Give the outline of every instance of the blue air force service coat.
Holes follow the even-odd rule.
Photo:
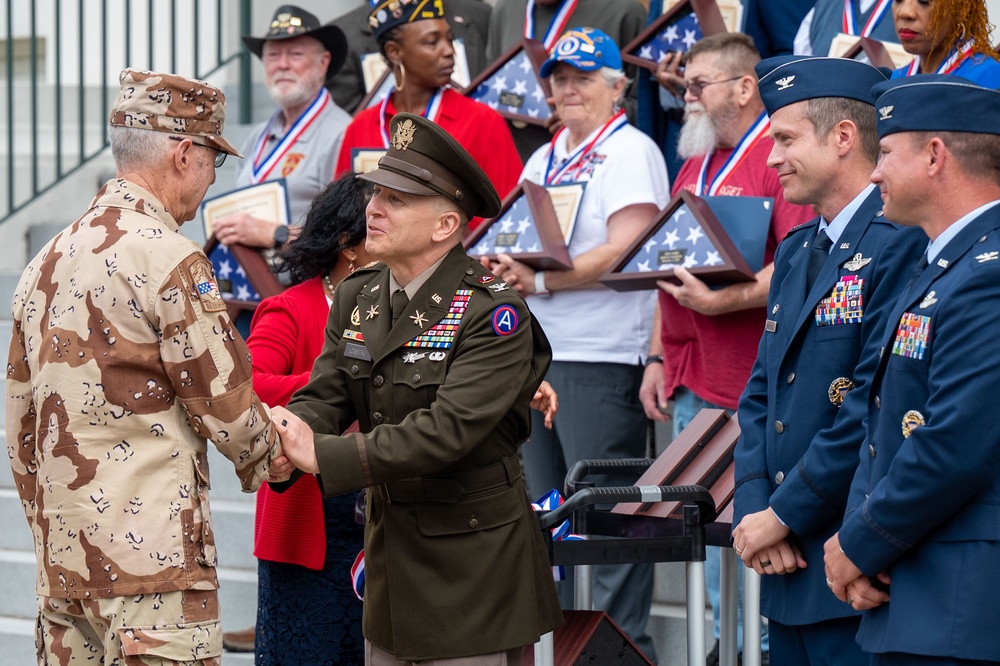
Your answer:
[[[327,496],[367,486],[364,633],[368,640],[402,660],[450,658],[495,652],[529,644],[563,622],[542,537],[520,477],[518,447],[530,434],[529,402],[550,364],[551,348],[520,295],[473,260],[457,245],[412,299],[394,326],[391,322],[389,271],[383,264],[357,271],[339,286],[327,327],[325,346],[314,367],[310,382],[293,397],[289,407],[314,429],[322,490]],[[361,433],[338,436],[357,418]]]
[[[851,505],[840,531],[841,548],[867,576],[889,571],[891,601],[864,614],[858,638],[863,650],[876,654],[889,651],[993,661],[1000,660],[997,619],[1000,614],[1000,421],[995,410],[1000,378],[1000,329],[997,324],[1000,299],[1000,208],[995,207],[982,214],[952,239],[900,298],[889,319],[868,402],[868,433],[850,498]]]
[[[865,199],[836,242],[808,294],[805,290],[808,260],[819,219],[792,230],[777,250],[768,304],[768,317],[751,377],[739,403],[738,418],[742,433],[735,452],[736,478],[734,527],[747,515],[772,507],[798,541],[809,566],[793,574],[762,577],[761,613],[786,625],[799,625],[858,614],[831,594],[824,582],[823,545],[840,524],[864,435],[865,398],[887,316],[928,242],[922,230],[901,228],[882,217],[880,196],[877,188]]]

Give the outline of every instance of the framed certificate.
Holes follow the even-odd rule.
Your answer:
[[[525,38],[492,63],[461,92],[467,97],[489,106],[506,118],[513,121],[543,126],[553,112],[547,101],[552,95],[548,81],[540,76],[539,69],[548,57],[544,47],[539,41]]]
[[[579,211],[586,182],[576,182],[557,185],[545,186],[551,200],[565,244],[568,246],[572,237]]]
[[[901,45],[893,43],[884,42],[866,37],[860,37],[851,36],[840,33],[831,44],[830,57],[843,57],[867,62],[873,66],[894,69],[907,65],[912,61],[913,56],[905,51]]]
[[[622,49],[622,57],[624,61],[655,71],[658,62],[669,52],[685,52],[696,42],[704,36],[729,31],[715,0],[681,0],[668,9]]]
[[[352,170],[356,173],[367,173],[377,168],[379,159],[386,153],[386,149],[380,148],[353,148],[351,152],[351,160]]]
[[[679,281],[673,276],[673,267],[682,266],[706,283],[714,285],[755,280],[754,273],[731,240],[707,203],[698,197],[683,190],[672,199],[647,228],[600,279],[603,284],[617,291],[655,289],[657,280]]]
[[[574,267],[567,248],[566,237],[549,193],[546,188],[529,181],[522,181],[503,201],[500,214],[496,218],[484,222],[462,241],[468,254],[473,257],[486,256],[493,260],[500,253],[509,254],[515,259],[539,270],[568,270]],[[578,201],[574,204],[568,200],[574,195],[567,189],[561,193],[564,212],[580,206]],[[573,221],[567,224],[571,233]]]
[[[243,311],[252,311],[262,299],[282,292],[285,288],[272,271],[265,256],[259,249],[237,244],[227,246],[221,243],[212,234],[203,248],[205,253],[211,261],[219,290],[227,306],[227,312],[233,320]]]
[[[373,55],[377,55],[382,62],[383,68],[382,72],[369,89],[367,79],[365,85],[368,90],[353,112],[353,116],[364,110],[381,102],[382,99],[394,89],[395,80],[391,72],[385,65],[384,61],[378,53]],[[365,71],[366,79],[370,75]]]
[[[278,179],[237,189],[204,201],[201,208],[206,238],[212,238],[216,220],[235,213],[246,213],[261,219],[287,225],[290,217],[285,179]]]

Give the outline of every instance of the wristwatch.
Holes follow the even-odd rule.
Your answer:
[[[551,296],[551,292],[545,286],[545,271],[536,271],[534,279],[534,293],[538,296]]]
[[[643,366],[647,367],[654,363],[658,363],[662,365],[664,360],[662,355],[648,355]]]
[[[284,245],[289,240],[289,229],[287,225],[279,225],[274,232],[274,237],[273,248],[277,249]]]

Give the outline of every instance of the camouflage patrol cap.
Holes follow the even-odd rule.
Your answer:
[[[381,157],[375,170],[357,176],[362,179],[404,192],[419,195],[441,195],[453,201],[471,217],[493,218],[500,213],[500,199],[494,187],[482,169],[463,147],[441,127],[421,116],[408,113],[397,113],[390,121],[391,142],[387,152]]]
[[[222,135],[225,118],[225,95],[218,89],[204,82],[175,75],[136,70],[128,68],[120,73],[120,90],[109,119],[109,125],[167,132],[174,134],[201,137],[212,147],[238,157],[243,157]]]

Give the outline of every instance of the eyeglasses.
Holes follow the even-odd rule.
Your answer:
[[[169,140],[180,141],[189,140],[193,144],[210,149],[216,152],[214,163],[214,167],[217,169],[221,167],[226,161],[227,153],[214,146],[196,141],[191,137],[170,136]]]
[[[717,81],[703,82],[695,81],[685,82],[685,88],[693,97],[700,97],[704,89],[709,86],[738,80],[744,77],[742,76],[738,76],[731,78]]]

